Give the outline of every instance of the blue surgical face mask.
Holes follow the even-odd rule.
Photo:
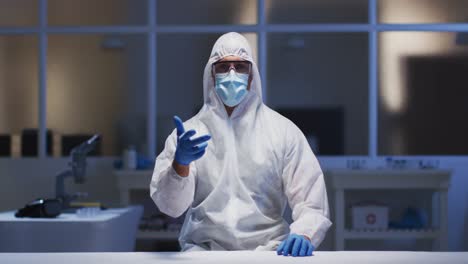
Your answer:
[[[245,98],[248,93],[247,89],[249,78],[249,74],[243,74],[237,73],[233,68],[227,73],[221,73],[215,74],[215,82],[216,80],[215,90],[218,95],[224,103],[224,104],[228,106],[233,107],[237,105]]]

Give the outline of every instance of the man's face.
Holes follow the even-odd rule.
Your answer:
[[[227,56],[217,62],[224,62],[228,61],[232,62],[241,61],[247,61],[239,57],[235,56]],[[251,83],[253,78],[252,76],[252,72],[250,72],[249,75],[249,80],[247,88],[250,92]],[[212,73],[213,82],[215,82],[215,78],[213,70]]]

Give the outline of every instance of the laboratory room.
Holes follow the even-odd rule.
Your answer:
[[[0,264],[61,263],[171,264],[176,263],[451,263],[468,263],[468,48],[468,0],[0,0]]]

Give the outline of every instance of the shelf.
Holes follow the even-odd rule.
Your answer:
[[[415,189],[448,190],[450,183],[451,170],[431,169],[364,169],[360,170],[344,169],[332,169],[330,170],[325,170],[324,174],[331,179],[333,189],[338,190],[357,190],[380,189],[396,189],[400,190]]]
[[[157,240],[172,241],[177,241],[179,236],[179,231],[161,231],[143,230],[139,230],[137,233],[137,239]]]
[[[346,229],[343,235],[345,239],[435,239],[439,237],[439,231],[435,229],[389,229],[383,230],[385,229],[379,230],[352,230]]]

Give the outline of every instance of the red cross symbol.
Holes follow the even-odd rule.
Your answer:
[[[371,213],[372,214],[368,214],[366,219],[367,223],[372,225],[375,224],[376,220],[376,215]]]

